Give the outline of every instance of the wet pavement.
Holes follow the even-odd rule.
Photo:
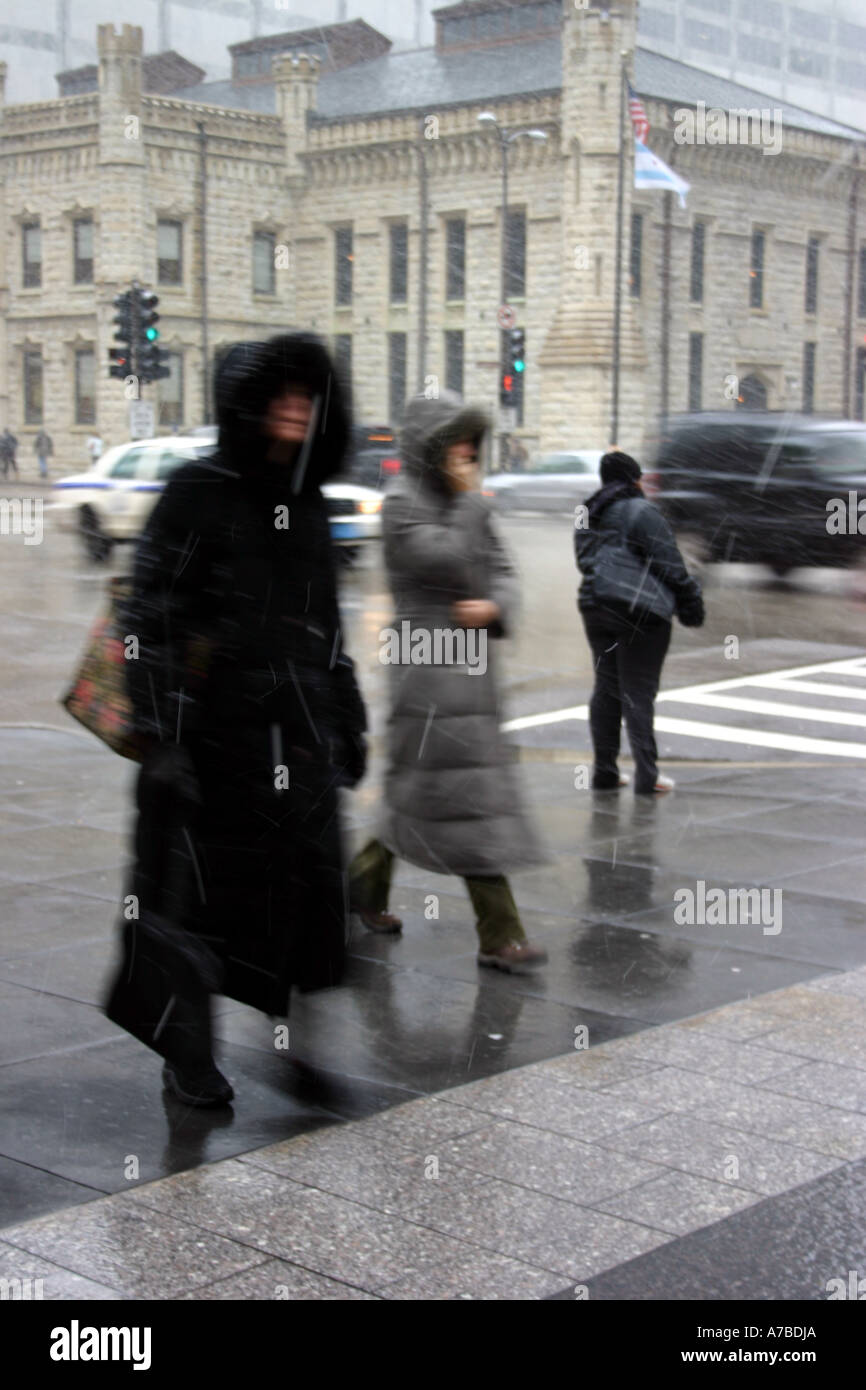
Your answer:
[[[261,1014],[221,1000],[216,1028],[223,1065],[239,1096],[231,1114],[216,1117],[175,1106],[160,1095],[159,1060],[104,1019],[98,1007],[114,954],[114,912],[121,893],[128,768],[94,742],[76,733],[0,731],[1,763],[15,785],[4,802],[0,870],[7,921],[0,965],[4,1028],[0,1096],[4,1125],[0,1219],[3,1224],[130,1186],[129,1157],[140,1182],[256,1148],[338,1119],[351,1118],[570,1051],[582,1027],[590,1046],[866,962],[863,922],[866,787],[860,769],[708,769],[679,769],[680,788],[669,799],[640,804],[632,795],[576,792],[562,763],[527,763],[525,773],[553,858],[548,867],[515,877],[514,888],[530,936],[548,947],[549,965],[535,977],[505,977],[478,970],[470,906],[456,881],[401,865],[392,904],[406,921],[402,938],[357,936],[348,979],[339,989],[299,999],[290,1020],[289,1051],[319,1069],[308,1075],[275,1046],[274,1028]],[[782,890],[782,925],[677,925],[673,894],[700,879],[721,888],[771,885]],[[368,792],[353,806],[354,837],[374,827],[376,808]],[[438,921],[425,916],[430,894],[438,897]]]
[[[659,739],[678,786],[672,797],[645,803],[629,793],[592,795],[576,773],[589,762],[587,723],[580,713],[515,729],[531,803],[550,849],[550,865],[513,879],[529,935],[548,947],[549,965],[533,977],[505,977],[478,969],[470,906],[458,881],[400,865],[391,904],[406,922],[402,938],[356,935],[346,984],[293,1006],[287,1057],[266,1018],[227,999],[218,1004],[219,1054],[238,1096],[228,1113],[193,1112],[161,1095],[158,1059],[105,1020],[99,1006],[114,954],[114,920],[128,847],[130,786],[135,770],[76,727],[55,703],[100,603],[105,575],[49,530],[42,548],[4,537],[4,655],[0,824],[2,1063],[0,1067],[0,1225],[13,1253],[0,1251],[0,1276],[20,1262],[19,1250],[55,1262],[60,1297],[274,1297],[273,1285],[288,1281],[295,1297],[493,1297],[568,1297],[567,1280],[589,1281],[593,1297],[723,1297],[735,1274],[747,1297],[818,1297],[804,1258],[769,1294],[767,1252],[819,1229],[823,1265],[856,1268],[855,1236],[843,1258],[843,1221],[862,1233],[862,1136],[866,1067],[862,1038],[866,816],[862,726],[731,706],[688,704],[699,685],[770,676],[776,684],[714,692],[730,698],[863,713],[863,606],[858,573],[801,572],[784,586],[736,566],[709,575],[707,629],[677,631],[662,682],[680,723],[728,725],[726,740],[679,727]],[[568,541],[558,521],[516,517],[506,528],[527,579],[525,627],[507,655],[508,718],[531,719],[581,707],[592,678],[574,610]],[[343,610],[373,718],[371,776],[345,803],[353,845],[376,828],[385,686],[376,640],[389,615],[376,556],[344,575]],[[782,923],[688,924],[675,919],[676,895],[700,882],[716,888],[781,890]],[[775,1169],[767,1151],[759,1179],[737,1183],[691,1161],[719,1123],[782,1148]],[[372,1151],[390,1134],[393,1189],[376,1185],[377,1155],[353,1160],[362,1191],[330,1187],[324,1176],[366,1134]],[[157,1294],[145,1292],[150,1242],[176,1232],[202,1242]],[[343,1250],[353,1220],[382,1260],[362,1267],[299,1259],[299,1243],[331,1240]],[[418,1196],[417,1156],[442,1156],[445,1141],[454,1148],[459,1193]],[[297,1231],[246,1240],[240,1211],[248,1194],[256,1213],[298,1206]],[[112,1246],[124,1230],[142,1239],[123,1278],[114,1264],[73,1254]],[[577,1072],[610,1056],[619,1070],[605,1104]],[[486,1185],[494,1246],[467,1231],[479,1181]],[[209,1191],[235,1193],[232,1220],[204,1219]],[[468,1104],[479,1139],[463,1150],[452,1109]],[[397,1139],[401,1115],[436,1116],[445,1128],[408,1120],[411,1142]],[[574,1208],[558,1245],[551,1233],[563,1203]],[[739,1240],[761,1248],[728,1274]],[[592,1165],[617,1174],[614,1184],[591,1185]],[[576,1082],[552,1092],[546,1066]],[[753,733],[779,733],[779,747],[748,742]],[[724,656],[725,637],[740,634],[738,658]],[[635,1146],[607,1142],[633,1128]],[[475,1094],[497,1096],[488,1114]],[[645,1205],[622,1195],[640,1188]]]
[[[866,1257],[866,1056],[859,1027],[866,994],[866,969],[860,968],[699,1015],[385,1110],[361,1121],[329,1127],[1,1231],[0,1277],[41,1280],[48,1299],[107,1300],[492,1300],[824,1300],[846,1296]]]

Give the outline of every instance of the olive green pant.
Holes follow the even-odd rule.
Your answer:
[[[476,916],[476,928],[482,953],[492,952],[512,942],[523,943],[526,937],[508,881],[503,875],[465,877],[464,881]],[[368,842],[357,854],[350,865],[350,896],[353,909],[378,913],[387,911],[395,856],[385,845],[375,839]]]

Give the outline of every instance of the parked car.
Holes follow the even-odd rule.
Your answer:
[[[174,470],[186,462],[213,454],[217,431],[200,429],[193,434],[170,436],[124,444],[107,450],[91,470],[59,479],[52,490],[52,511],[62,529],[79,531],[88,556],[95,561],[107,561],[115,544],[136,540],[143,531],[156,500]],[[354,558],[361,544],[380,537],[382,493],[340,478],[323,486],[322,491],[327,500],[332,538],[347,559]]]
[[[487,474],[482,483],[482,493],[500,511],[520,509],[566,512],[585,500],[600,487],[599,466],[604,451],[587,450],[547,454],[536,459],[526,471]]]
[[[728,560],[766,563],[779,576],[800,565],[850,566],[864,555],[864,538],[856,533],[838,534],[828,528],[828,503],[856,492],[866,497],[866,426],[862,422],[824,419],[787,413],[731,411],[687,415],[673,420],[657,443],[644,487],[677,531],[694,539],[701,559],[708,561]]]

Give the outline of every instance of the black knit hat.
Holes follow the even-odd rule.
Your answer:
[[[600,465],[600,475],[602,484],[617,482],[636,482],[642,475],[641,469],[635,459],[621,451],[611,450],[602,457]]]

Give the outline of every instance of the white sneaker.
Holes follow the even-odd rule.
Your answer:
[[[663,774],[658,774],[654,789],[655,793],[664,793],[672,791],[675,787],[675,779]]]

